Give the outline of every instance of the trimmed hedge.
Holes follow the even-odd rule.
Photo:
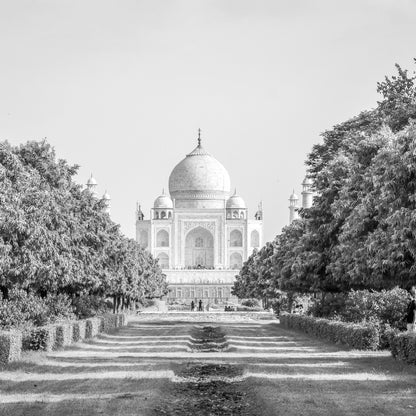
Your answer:
[[[54,349],[56,337],[56,329],[54,325],[46,326],[35,328],[24,334],[23,339],[23,350],[40,350],[51,351]]]
[[[118,319],[119,319],[117,314],[106,314],[101,317],[101,331],[99,332],[102,332],[106,333],[118,327]]]
[[[404,361],[410,364],[416,364],[416,332],[404,332],[397,335],[391,337],[390,342],[390,348],[392,356],[397,359]]]
[[[22,348],[22,333],[18,331],[0,331],[0,365],[5,364],[12,361],[16,361],[20,359],[21,352]]]
[[[56,348],[68,346],[72,343],[73,337],[73,330],[72,323],[60,323],[55,325],[56,334],[55,335],[55,344],[54,348]]]
[[[308,316],[292,314],[280,314],[280,321],[281,325],[287,328],[299,330],[303,331],[310,335],[338,344],[343,344],[355,349],[366,350],[375,350],[379,348],[380,337],[378,329],[371,325],[349,323]]]
[[[78,321],[74,321],[72,322],[73,330],[73,342],[78,342],[84,340],[86,337],[86,321],[84,320],[80,320]]]
[[[117,327],[121,327],[126,325],[127,323],[127,315],[125,314],[117,314],[117,319],[118,319],[117,323]]]
[[[92,338],[98,335],[100,332],[102,325],[102,319],[100,318],[95,317],[93,318],[87,318],[86,321],[86,331],[85,338]]]
[[[107,314],[101,317],[90,318],[83,320],[73,321],[54,324],[35,328],[23,333],[19,331],[0,331],[0,364],[2,364],[20,359],[21,350],[39,350],[50,351],[70,345],[74,342],[78,342],[88,338],[96,337],[100,332],[108,332],[118,327],[125,326],[127,322],[127,318],[126,314]]]

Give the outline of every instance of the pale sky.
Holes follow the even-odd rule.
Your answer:
[[[313,144],[320,141],[320,133],[366,109],[373,108],[377,102],[376,83],[387,74],[394,74],[396,62],[413,70],[412,58],[416,56],[416,0],[73,0],[0,0],[0,140],[8,140],[13,144],[46,137],[60,156],[81,166],[77,180],[84,184],[92,171],[99,184],[99,193],[109,192],[112,198],[112,216],[129,238],[135,235],[135,203],[140,200],[147,219],[154,200],[168,184],[169,174],[177,163],[196,146],[197,128],[202,128],[203,145],[229,170],[232,184],[247,203],[252,218],[260,199],[264,205],[266,239],[271,240],[288,222],[288,198],[293,188],[299,195],[305,170],[304,162]]]

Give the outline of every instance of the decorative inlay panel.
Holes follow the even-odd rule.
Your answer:
[[[184,230],[185,234],[192,229],[199,227],[203,228],[209,231],[214,235],[215,235],[215,222],[209,221],[184,221]]]

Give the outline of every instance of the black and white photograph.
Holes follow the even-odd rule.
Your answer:
[[[0,0],[0,416],[416,416],[416,0]]]

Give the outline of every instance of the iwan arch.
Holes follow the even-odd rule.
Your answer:
[[[236,275],[244,262],[254,249],[262,246],[263,236],[262,207],[260,206],[253,219],[248,219],[248,213],[244,200],[235,193],[230,195],[230,177],[225,167],[203,148],[199,137],[197,147],[175,166],[169,178],[169,195],[164,193],[155,200],[149,219],[145,220],[141,208],[137,206],[136,221],[136,238],[140,245],[148,250],[157,258],[166,275],[169,286],[169,302],[179,301],[186,303],[201,299],[206,303],[224,303],[234,299],[230,292]]]

